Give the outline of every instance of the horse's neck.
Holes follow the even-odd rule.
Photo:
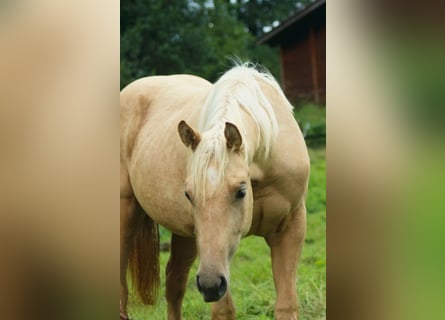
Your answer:
[[[260,134],[256,125],[252,118],[246,112],[242,111],[243,124],[245,129],[243,136],[244,140],[244,144],[248,146],[247,149],[249,162],[251,162],[257,158],[257,153],[259,152],[260,140]]]

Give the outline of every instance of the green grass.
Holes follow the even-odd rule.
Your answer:
[[[325,206],[326,202],[325,189],[326,184],[325,173],[325,148],[309,149],[311,160],[311,174],[309,191],[307,203],[308,214],[307,219],[307,234],[299,266],[297,283],[300,308],[300,319],[305,320],[326,319],[326,247],[325,243],[326,235],[326,219]],[[249,237],[242,240],[231,264],[231,290],[237,312],[237,319],[246,320],[258,320],[273,319],[273,308],[275,301],[275,292],[273,284],[269,249],[264,240],[258,237]],[[210,319],[210,305],[203,302],[195,284],[195,277],[198,261],[196,261],[189,275],[188,288],[185,295],[183,306],[183,318],[188,320]],[[129,312],[131,318],[137,320],[141,319],[160,320],[166,319],[166,304],[164,296],[164,272],[161,272],[162,284],[161,299],[156,307],[150,307],[144,306],[138,302],[134,295],[130,295]],[[161,255],[161,269],[164,270],[170,253],[164,251]],[[161,233],[161,241],[168,241],[168,233],[164,229]]]

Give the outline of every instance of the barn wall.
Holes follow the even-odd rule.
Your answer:
[[[310,99],[312,89],[311,60],[310,53],[309,32],[302,32],[296,35],[293,42],[281,47],[281,59],[283,67],[283,76],[284,84],[283,82],[284,89],[289,99],[294,100]]]
[[[313,33],[314,41],[311,45],[311,35],[310,26],[302,32],[294,35],[293,42],[281,45],[282,76],[284,89],[288,97],[293,101],[304,101],[306,100],[315,101],[317,96],[315,90],[318,89],[318,95],[319,103],[325,103],[326,99],[326,31],[325,27],[313,27]],[[314,53],[314,57],[310,56]],[[313,63],[317,64],[314,67]]]
[[[320,102],[321,103],[326,104],[326,29],[325,25],[323,26],[314,27],[315,33],[316,50],[317,74]]]
[[[280,46],[281,63],[282,73],[282,83],[286,94],[290,100],[294,102],[307,101],[313,101],[324,104],[326,103],[326,23],[324,10],[318,10],[305,20],[290,27],[274,39]]]

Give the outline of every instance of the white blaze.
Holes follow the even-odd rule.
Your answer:
[[[207,180],[210,187],[216,187],[218,178],[217,172],[215,168],[213,167],[209,167],[207,170]]]

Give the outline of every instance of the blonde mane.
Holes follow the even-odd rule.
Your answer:
[[[228,161],[228,151],[224,134],[225,122],[231,122],[237,126],[242,137],[243,145],[241,152],[248,164],[252,161],[252,155],[263,160],[268,158],[272,146],[279,130],[277,121],[273,107],[262,91],[259,82],[263,82],[271,87],[286,103],[291,113],[292,108],[277,82],[270,73],[257,71],[252,64],[246,63],[234,67],[225,73],[214,85],[208,95],[200,115],[198,130],[201,134],[201,141],[189,161],[189,177],[195,197],[200,196],[200,201],[205,201],[205,188],[207,177],[207,170],[211,161],[217,173],[218,188],[222,183],[224,176],[224,170]],[[256,137],[247,136],[247,132],[242,116],[242,109],[246,112],[255,125],[257,133]]]

